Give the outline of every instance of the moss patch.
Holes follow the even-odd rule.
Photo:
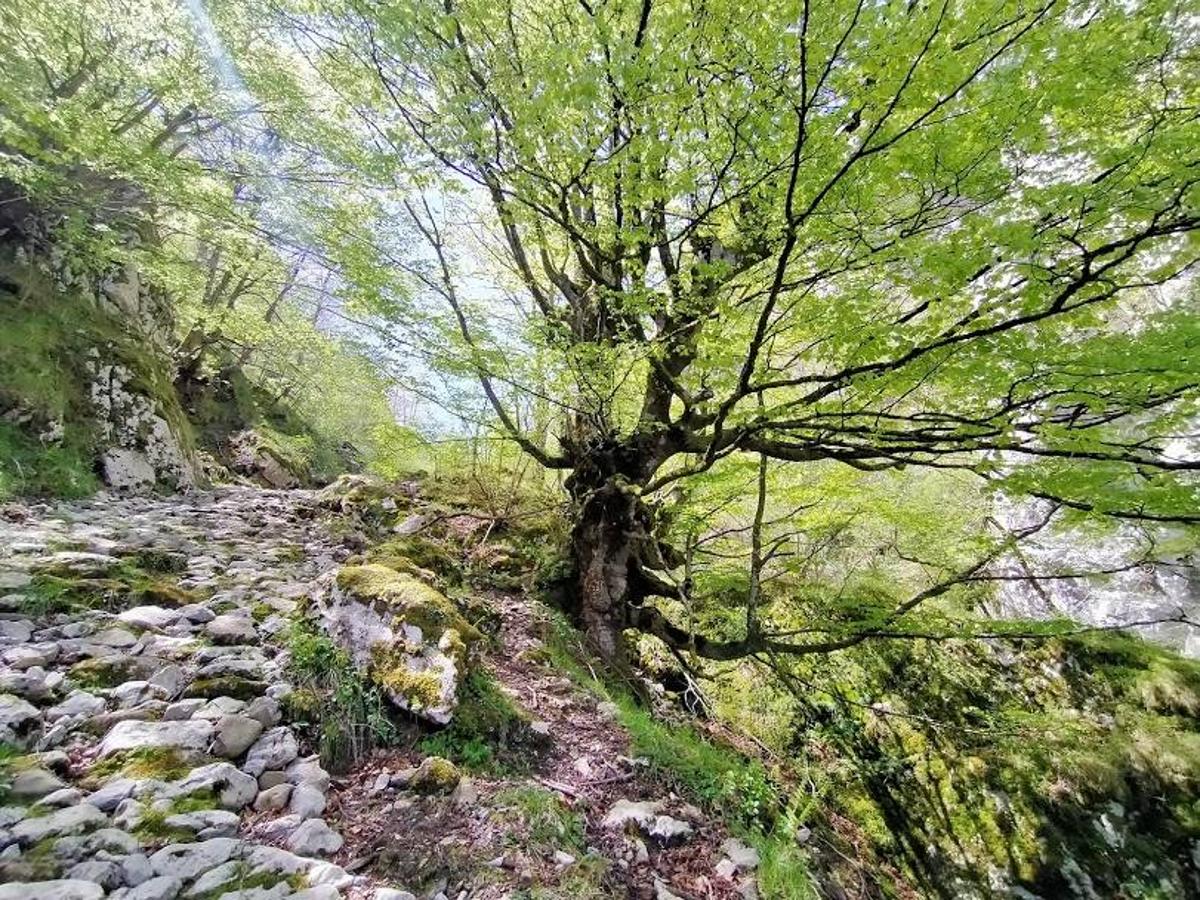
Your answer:
[[[127,559],[116,563],[101,577],[82,577],[46,571],[35,574],[29,586],[24,589],[24,610],[31,615],[43,615],[77,610],[102,609],[113,612],[145,604],[176,608],[196,602],[199,598],[195,593],[182,589],[167,577],[144,569],[134,561]]]
[[[268,686],[264,681],[229,675],[195,680],[189,684],[182,694],[184,698],[194,698],[213,699],[224,696],[245,701],[252,700],[265,693]]]
[[[136,680],[137,664],[129,657],[114,655],[83,660],[73,665],[67,674],[83,689],[111,689],[131,680]]]
[[[196,764],[174,748],[146,747],[117,752],[93,764],[88,771],[85,779],[88,784],[98,785],[115,776],[137,779],[154,779],[164,781],[173,781],[185,777]]]
[[[441,757],[431,756],[423,760],[416,770],[412,772],[405,784],[406,788],[415,792],[427,794],[449,793],[457,786],[462,777],[457,767],[451,762]]]
[[[372,607],[382,615],[392,615],[396,622],[411,625],[421,629],[426,640],[438,641],[446,630],[454,629],[459,637],[467,644],[480,640],[483,636],[464,619],[452,602],[440,592],[411,576],[379,564],[368,564],[359,566],[345,566],[337,574],[337,585],[341,590]]]

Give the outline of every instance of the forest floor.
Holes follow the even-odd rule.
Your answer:
[[[0,900],[46,897],[61,900],[219,900],[404,900],[406,893],[428,899],[640,897],[644,899],[754,897],[753,852],[732,841],[721,825],[670,791],[632,751],[610,705],[556,669],[543,650],[542,614],[524,594],[490,591],[482,597],[495,625],[480,663],[523,718],[527,741],[505,766],[454,778],[453,790],[417,792],[395,777],[421,763],[431,731],[408,722],[399,745],[377,748],[332,778],[316,756],[312,732],[290,720],[289,632],[307,596],[350,552],[322,520],[310,492],[228,488],[181,497],[111,498],[64,504],[8,504],[0,510],[0,778]]]

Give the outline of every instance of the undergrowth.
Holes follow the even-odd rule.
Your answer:
[[[807,854],[796,845],[796,829],[799,823],[762,763],[732,748],[713,742],[685,723],[673,724],[657,719],[650,710],[639,704],[631,691],[608,678],[592,664],[580,634],[558,613],[545,608],[543,638],[549,663],[562,671],[599,700],[608,703],[617,722],[629,732],[634,754],[645,759],[655,776],[681,794],[724,820],[733,832],[758,850],[762,862],[756,876],[762,897],[795,900],[817,897],[810,874]]]
[[[515,705],[486,670],[476,669],[465,677],[459,687],[459,704],[450,723],[445,728],[422,739],[418,747],[424,754],[446,757],[471,773],[494,775],[515,774],[528,771],[533,761],[530,756],[536,749],[535,735],[529,729],[529,716]]]
[[[356,668],[346,651],[340,648],[327,636],[318,631],[310,620],[295,619],[287,633],[289,656],[288,666],[296,688],[284,703],[293,724],[307,731],[314,740],[323,766],[333,772],[344,772],[374,747],[395,743],[398,737],[397,727],[389,715],[388,702],[378,687],[370,683]]]
[[[548,856],[558,849],[580,854],[586,844],[583,817],[564,803],[556,793],[532,784],[504,788],[491,798],[495,816],[502,821],[520,825],[521,848]]]

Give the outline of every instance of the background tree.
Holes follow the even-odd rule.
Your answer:
[[[971,471],[998,488],[1049,498],[1076,510],[1162,522],[1194,523],[1196,457],[1180,449],[1197,411],[1197,322],[1188,280],[1197,255],[1196,33],[1185,3],[866,2],[474,2],[376,4],[354,1],[277,8],[277,22],[344,103],[342,111],[370,141],[371,176],[395,183],[429,248],[413,274],[447,308],[453,363],[476,375],[502,429],[546,468],[568,470],[581,620],[602,652],[615,657],[623,627],[650,629],[669,644],[712,656],[800,652],[829,646],[782,636],[763,615],[733,640],[699,639],[646,601],[656,595],[679,597],[679,554],[660,539],[656,506],[669,489],[735,455],[872,470],[916,466]],[[994,548],[894,609],[888,623],[981,570]],[[540,399],[557,410],[550,429],[529,431],[527,411]],[[482,285],[477,260],[486,255],[503,262],[503,276]],[[461,207],[489,210],[494,231],[481,233]]]

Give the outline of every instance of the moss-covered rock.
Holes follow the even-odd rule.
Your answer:
[[[182,693],[183,698],[194,698],[213,699],[223,696],[245,701],[251,700],[264,694],[268,686],[264,681],[231,675],[197,679],[187,686]]]
[[[122,655],[113,655],[82,660],[71,667],[68,673],[69,677],[81,688],[113,688],[128,681],[137,679],[139,667],[136,658]]]
[[[437,723],[449,722],[457,702],[458,684],[470,661],[469,646],[481,639],[481,634],[464,619],[452,602],[441,593],[411,575],[375,563],[341,568],[323,612],[326,630],[349,653],[355,665],[386,692],[387,696],[398,706]]]
[[[449,793],[456,788],[462,776],[456,765],[445,758],[437,756],[431,756],[424,759],[417,768],[403,775],[400,780],[404,787],[414,792],[428,794]]]

